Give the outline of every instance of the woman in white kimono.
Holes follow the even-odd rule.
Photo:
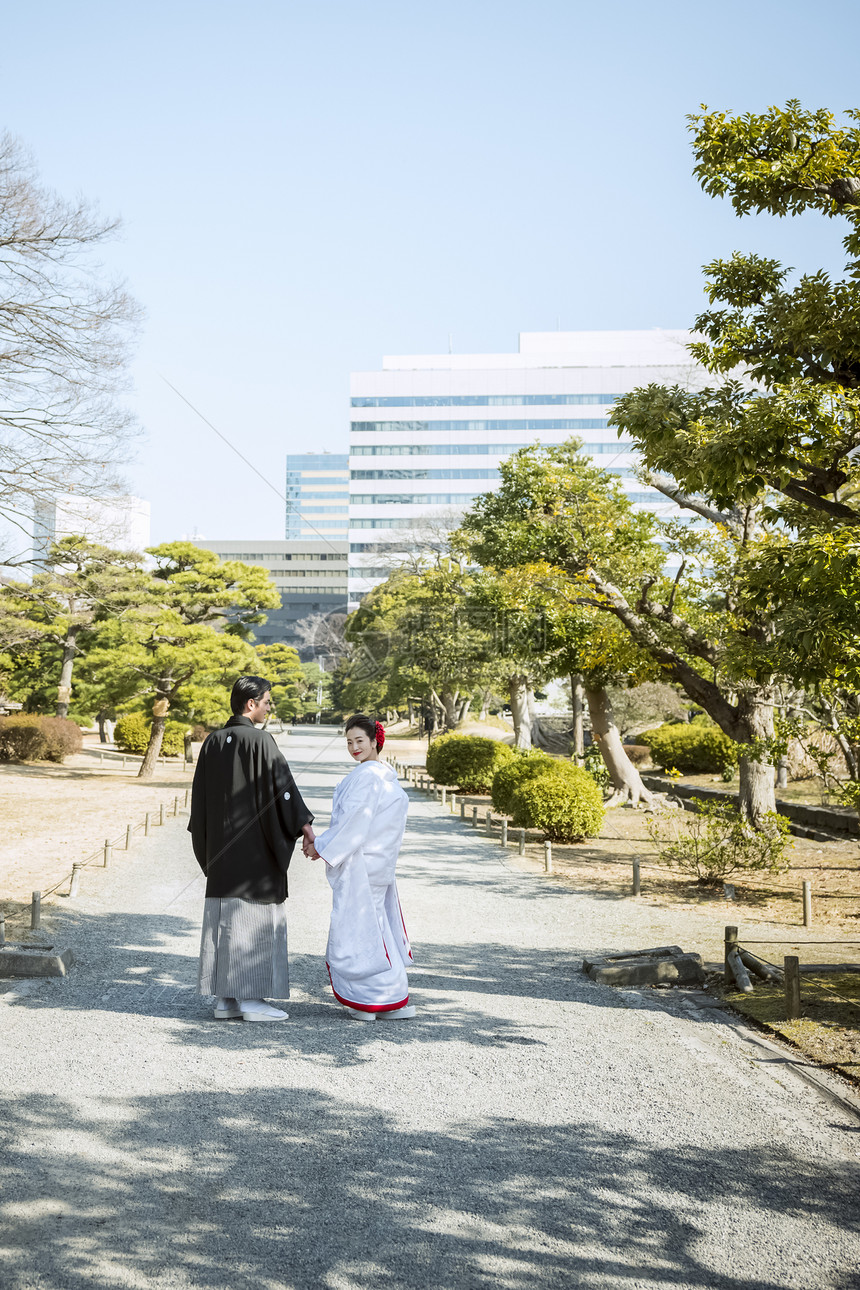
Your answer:
[[[350,1017],[366,1021],[413,1018],[416,1010],[410,1003],[406,968],[413,960],[396,887],[395,868],[405,828],[408,800],[392,768],[378,759],[384,740],[384,727],[364,716],[354,715],[346,724],[347,750],[358,764],[335,788],[330,828],[305,842],[305,854],[314,859],[323,858],[333,897],[326,961],[333,992]]]

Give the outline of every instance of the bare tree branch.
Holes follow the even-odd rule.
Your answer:
[[[71,491],[83,496],[106,496],[117,489],[116,469],[125,458],[134,423],[118,396],[123,392],[129,346],[140,312],[122,286],[105,280],[92,252],[117,232],[118,221],[102,219],[86,202],[68,203],[38,185],[30,158],[9,134],[0,136],[0,514],[13,521],[28,518],[34,501]]]

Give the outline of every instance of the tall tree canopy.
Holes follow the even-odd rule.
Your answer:
[[[217,688],[223,704],[223,693],[242,672],[255,672],[259,662],[248,638],[253,625],[263,620],[263,610],[279,605],[279,596],[265,569],[234,561],[220,562],[215,554],[183,541],[148,549],[156,564],[139,605],[121,619],[107,624],[100,636],[100,649],[89,654],[88,675],[99,680],[112,701],[151,698],[153,716],[150,741],[139,774],[145,778],[152,776],[161,747],[168,711],[176,707],[181,693],[190,687],[202,690]]]
[[[749,535],[743,514],[710,535],[680,524],[662,525],[649,513],[635,511],[617,480],[582,456],[576,440],[557,448],[525,448],[500,465],[501,486],[480,498],[464,520],[463,533],[476,559],[500,567],[526,567],[542,561],[563,576],[544,577],[557,599],[613,617],[651,662],[651,677],[644,668],[636,678],[675,680],[742,748],[740,802],[745,815],[757,824],[774,805],[773,774],[762,753],[773,736],[773,694],[770,682],[742,678],[736,660],[744,657],[749,641],[765,640],[773,633],[767,617],[736,599],[737,568],[744,563]],[[675,551],[677,566],[668,566],[663,545]],[[605,663],[621,671],[610,650]],[[589,671],[581,654],[579,671]],[[603,672],[603,688],[613,678]]]

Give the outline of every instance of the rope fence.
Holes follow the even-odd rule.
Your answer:
[[[32,892],[30,907],[30,930],[38,930],[41,926],[41,901],[55,894],[68,883],[67,897],[74,898],[79,894],[81,871],[99,862],[102,868],[110,867],[114,849],[121,846],[124,851],[129,851],[135,834],[142,833],[143,837],[150,836],[153,826],[163,826],[168,817],[177,817],[181,809],[186,809],[189,804],[190,789],[186,788],[183,794],[174,796],[171,803],[162,802],[157,810],[147,811],[142,822],[127,824],[124,831],[115,838],[107,838],[103,845],[90,853],[83,860],[72,863],[71,872],[66,874],[47,890]],[[5,943],[5,917],[0,914],[0,947]]]
[[[737,926],[726,926],[725,933],[724,976],[726,985],[748,994],[753,992],[752,976],[773,984],[784,984],[788,1020],[801,1017],[800,973],[803,969],[796,954],[784,956],[782,968],[752,952],[747,946],[822,945],[858,947],[860,940],[842,939],[811,939],[800,942],[795,935],[764,940],[744,938],[743,946],[739,943]],[[457,814],[458,796],[456,790],[437,785],[422,767],[404,764],[393,758],[386,758],[398,776]],[[492,837],[497,824],[500,847],[507,849],[511,831],[520,856],[525,855],[526,831],[522,828],[510,830],[507,818],[495,819],[489,805],[485,808],[484,825],[486,837]],[[812,883],[803,880],[801,895],[804,928],[813,924]],[[631,895],[641,895],[642,856],[632,858]],[[554,872],[551,840],[538,838],[537,843],[543,842],[545,873]],[[723,895],[728,902],[737,898],[734,884],[723,883]],[[465,795],[460,794],[459,815],[462,822],[467,823]],[[479,806],[472,805],[471,825],[476,831],[479,826]],[[859,1008],[857,1001],[833,988],[832,992]],[[848,963],[831,967],[845,966],[846,971],[860,971],[860,965]]]

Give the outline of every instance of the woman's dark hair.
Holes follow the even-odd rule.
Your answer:
[[[259,701],[265,693],[271,690],[271,682],[259,676],[249,675],[240,677],[235,683],[232,689],[230,699],[231,709],[234,715],[242,715],[248,700]]]
[[[379,746],[377,742],[376,727],[376,721],[362,714],[355,714],[346,721],[345,732],[348,734],[351,729],[357,728],[363,731],[367,735],[369,739],[379,751]]]

